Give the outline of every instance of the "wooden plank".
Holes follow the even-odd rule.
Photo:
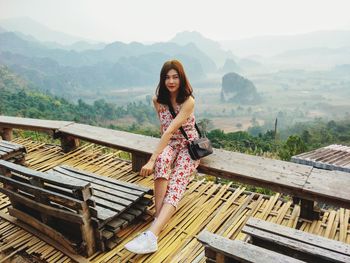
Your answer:
[[[18,165],[2,160],[0,160],[0,166],[14,172],[30,177],[36,177],[46,182],[52,183],[52,184],[64,187],[71,189],[84,189],[90,187],[90,184],[76,179],[63,176],[58,176],[60,175],[55,176],[37,171]]]
[[[97,190],[94,189],[94,196],[97,197],[112,201],[113,202],[117,204],[119,204],[125,206],[129,206],[134,203],[133,202],[129,200],[118,197],[117,197],[114,195]]]
[[[276,191],[298,196],[301,194],[301,190],[305,183],[313,167],[286,162],[255,156],[222,150],[214,149],[214,154],[202,159],[198,170],[203,173],[216,176],[227,179],[261,187],[264,187]]]
[[[16,152],[16,150],[10,149],[6,147],[4,147],[0,145],[0,151],[5,154],[12,152]]]
[[[272,223],[261,220],[252,217],[247,221],[246,226],[248,226],[257,229],[262,230],[266,232],[275,233],[283,237],[289,238],[308,244],[339,253],[350,256],[350,246],[344,243],[319,236],[295,229]]]
[[[106,223],[107,223],[108,220],[110,220],[117,215],[119,214],[116,212],[106,208],[104,208],[100,206],[97,206],[94,208],[97,212],[97,217],[100,221],[104,221],[99,223],[101,223],[101,226]]]
[[[93,178],[85,176],[79,173],[72,172],[61,168],[59,167],[54,167],[54,169],[53,170],[60,173],[76,179],[83,180],[91,183],[96,186],[97,185],[102,186],[106,188],[110,188],[122,192],[133,195],[138,196],[144,195],[144,191],[140,191],[132,189],[125,187],[121,184],[113,184],[100,179],[101,178]]]
[[[93,183],[91,183],[85,179],[84,180],[85,182],[89,182],[91,185],[94,191],[98,189],[99,193],[108,194],[115,196],[116,198],[120,198],[131,201],[133,202],[138,200],[143,194],[142,192],[142,195],[136,195],[118,191],[113,188],[105,187],[105,186]],[[66,173],[68,174],[65,175],[69,176],[71,175],[74,176],[76,175]],[[53,171],[48,171],[48,173],[51,173]],[[54,171],[57,173],[60,171]],[[124,201],[119,201],[122,202]]]
[[[208,245],[211,249],[215,251],[240,262],[255,262],[259,263],[274,262],[283,262],[287,263],[292,262],[303,262],[293,258],[271,251],[237,240],[231,240],[209,232],[205,230],[199,234],[198,239],[201,243]]]
[[[102,207],[107,208],[113,211],[116,211],[117,213],[118,214],[123,211],[128,207],[120,205],[117,204],[104,199],[94,196],[93,195],[92,200],[95,201],[96,205]]]
[[[0,188],[0,192],[4,193],[15,201],[20,203],[35,210],[39,211],[48,215],[52,216],[75,223],[79,223],[79,224],[83,223],[83,221],[81,215],[72,213],[70,212],[59,209],[57,209],[47,205],[41,204],[35,201],[23,196],[8,189],[2,188]]]
[[[81,263],[85,263],[89,262],[87,259],[75,253],[76,252],[73,253],[68,250],[59,243],[45,235],[41,234],[43,233],[34,228],[22,222],[11,216],[0,211],[0,217],[5,220],[19,227],[32,234],[40,239],[44,241],[48,244],[54,247],[70,258],[75,262]]]
[[[111,250],[115,248],[118,244],[119,243],[115,242],[117,240],[111,241],[113,240],[108,240],[106,243],[106,248],[109,250]]]
[[[295,258],[307,261],[322,262],[349,262],[350,258],[343,254],[339,253],[315,246],[301,242],[297,241],[292,238],[282,236],[275,233],[268,232],[263,230],[254,228],[246,225],[243,229],[243,233],[250,235],[252,240],[253,244],[260,246],[264,248],[278,252],[284,254],[293,254]]]
[[[307,194],[315,200],[322,201],[324,200],[330,203],[341,206],[345,208],[350,208],[350,192],[346,186],[350,186],[350,178],[349,173],[338,171],[330,171],[314,168],[313,169],[303,188],[303,193]]]
[[[40,119],[24,118],[18,117],[0,116],[0,127],[11,128],[23,129],[30,130],[39,131],[54,132],[54,131],[74,123],[69,121],[64,121],[44,120]]]
[[[26,152],[26,149],[23,145],[8,141],[4,140],[0,140],[0,144],[2,147],[6,147],[14,150],[21,150]]]
[[[62,165],[58,167],[60,167],[66,170],[68,170],[77,173],[96,179],[100,180],[104,182],[108,182],[112,184],[118,185],[132,189],[149,193],[152,189],[144,186],[126,182],[126,181],[117,180],[106,176],[102,176],[97,174],[86,171],[81,170],[76,168],[65,165]]]
[[[3,151],[0,150],[0,155],[2,158],[6,156],[8,153],[9,152]]]
[[[49,200],[68,207],[74,209],[78,210],[82,209],[82,201],[57,193],[38,187],[30,185],[25,183],[19,182],[11,178],[4,176],[0,174],[0,182],[5,183],[21,190],[30,193],[31,195],[35,195],[44,197],[49,199]]]
[[[60,132],[64,134],[72,135],[78,138],[91,142],[110,147],[115,148],[129,152],[138,152],[141,154],[146,154],[148,155],[154,151],[158,143],[159,139],[149,137],[143,135],[133,134],[126,132],[113,130],[104,128],[81,124],[74,123],[74,124],[59,129]]]
[[[109,227],[111,229],[115,229],[121,227],[119,228],[125,227],[128,223],[129,222],[123,219],[117,218],[115,219],[114,219],[106,224],[106,227]]]
[[[98,191],[103,193],[112,195],[118,198],[120,198],[134,202],[135,202],[141,199],[141,196],[138,196],[125,193],[121,192],[118,191],[110,188],[108,188],[101,186],[93,184],[92,186],[94,190],[94,192],[96,188]]]
[[[106,230],[102,230],[102,235],[105,240],[111,239],[114,235],[114,233],[110,231]]]

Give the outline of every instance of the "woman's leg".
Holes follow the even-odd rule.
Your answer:
[[[190,158],[187,147],[180,150],[176,160],[174,166],[163,201],[163,204],[160,209],[157,219],[154,223],[149,230],[153,232],[157,236],[168,222],[172,216],[175,212],[179,201],[180,201],[189,182],[190,177],[199,164],[199,160],[195,161]]]
[[[173,205],[168,203],[164,203],[162,206],[159,214],[156,221],[155,222],[149,229],[155,236],[158,236],[159,235],[161,231],[168,222],[173,215],[175,213],[176,209]]]
[[[163,205],[164,198],[167,190],[168,184],[168,180],[164,178],[157,178],[159,179],[155,179],[154,185],[155,199],[155,212],[154,217],[159,218],[159,214]]]
[[[168,145],[162,152],[158,157],[156,161],[154,173],[154,180],[155,202],[155,212],[154,217],[158,217],[163,204],[164,199],[167,189],[170,175],[171,171],[171,166],[175,158],[176,153],[172,146]]]

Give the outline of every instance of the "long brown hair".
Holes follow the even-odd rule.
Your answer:
[[[178,94],[176,100],[177,103],[180,104],[187,100],[188,97],[191,96],[193,97],[192,93],[193,91],[191,86],[187,78],[183,67],[180,61],[176,60],[170,60],[165,62],[161,70],[159,83],[156,90],[157,102],[163,104],[168,105],[171,103],[170,100],[170,93],[166,87],[165,82],[167,73],[172,69],[174,69],[178,73],[180,81],[180,85]]]

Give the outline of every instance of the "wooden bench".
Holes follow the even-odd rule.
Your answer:
[[[294,263],[303,262],[303,261],[266,249],[238,240],[231,240],[204,230],[198,235],[198,239],[205,247],[205,256],[207,257],[206,262],[211,263],[215,262],[219,263],[236,262],[268,263],[269,262]]]
[[[9,161],[20,164],[24,164],[25,160],[25,156],[27,152],[25,147],[22,145],[7,141],[3,140],[0,140],[0,159]]]
[[[64,127],[69,126],[75,122],[66,121],[46,120],[27,118],[16,117],[4,116],[0,116],[0,135],[4,140],[11,141],[13,136],[13,129],[19,129],[35,131],[44,132],[53,135],[60,129]],[[72,150],[79,146],[79,141],[75,138],[68,136],[60,136],[62,147],[66,151]]]
[[[99,250],[104,251],[112,249],[121,241],[117,235],[120,231],[144,215],[148,206],[152,204],[152,199],[153,190],[149,188],[99,175],[89,172],[64,165],[55,167],[47,173],[59,174],[71,178],[81,180],[90,183],[93,190],[93,194],[90,199],[95,203],[95,207],[91,211],[95,234],[96,244]]]
[[[332,144],[312,151],[303,153],[295,156],[292,156],[291,161],[295,163],[303,164],[311,166],[322,169],[331,170],[337,170],[346,172],[350,173],[350,146]]]
[[[296,203],[300,201],[301,207],[301,217],[312,220],[319,218],[319,211],[314,209],[314,201],[322,202],[346,208],[350,208],[350,191],[347,190],[350,186],[350,177],[348,173],[336,171],[326,171],[305,165],[277,160],[218,149],[214,149],[214,154],[207,157],[202,160],[198,168],[200,172],[242,183],[266,188],[278,192],[293,196]],[[67,142],[67,144],[62,143],[62,146],[66,151],[77,146],[76,140],[80,139],[114,148],[126,151],[132,153],[132,167],[133,171],[138,171],[153,152],[159,140],[159,139],[146,136],[75,123],[68,123],[60,122],[51,124],[50,128],[55,127],[55,134],[63,141]],[[0,116],[0,128],[25,128],[32,129],[46,125],[43,120],[28,119],[22,118],[10,119],[14,117]]]
[[[254,245],[272,251],[288,255],[306,262],[317,262],[321,263],[326,262],[350,262],[350,245],[344,243],[294,229],[273,223],[250,217],[243,229],[242,232],[248,235],[248,240]]]
[[[88,256],[92,255],[95,251],[94,233],[91,218],[89,206],[93,206],[93,202],[91,202],[92,189],[90,183],[74,179],[61,176],[53,176],[18,165],[6,161],[0,160],[0,181],[4,184],[0,191],[9,197],[12,206],[8,208],[10,214],[43,233],[63,246],[64,248],[73,253],[80,253]]]
[[[0,191],[9,197],[12,206],[8,208],[10,214],[43,233],[72,253],[78,253],[89,257],[98,250],[103,251],[112,249],[121,241],[117,235],[121,230],[135,221],[146,215],[146,209],[152,202],[152,189],[134,184],[105,177],[67,166],[58,166],[44,173],[32,170],[0,159],[0,181],[5,185]]]

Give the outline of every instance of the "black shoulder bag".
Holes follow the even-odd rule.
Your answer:
[[[179,128],[181,132],[187,141],[189,142],[188,145],[189,154],[193,160],[197,160],[201,158],[209,155],[213,153],[212,146],[210,140],[206,137],[202,136],[202,134],[199,129],[196,123],[195,122],[195,127],[198,133],[200,138],[193,141],[189,141],[189,139],[185,131],[182,126]],[[176,115],[172,105],[168,105],[170,113],[171,113],[174,119],[175,119]]]

